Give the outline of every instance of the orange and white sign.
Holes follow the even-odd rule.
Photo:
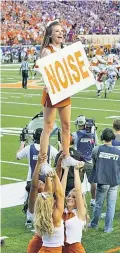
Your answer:
[[[56,52],[36,61],[36,64],[39,68],[44,80],[44,82],[48,90],[51,101],[53,105],[81,91],[94,84],[95,80],[93,75],[89,68],[89,63],[85,52],[83,46],[81,42],[77,42],[73,44],[62,49],[61,50],[60,52]]]

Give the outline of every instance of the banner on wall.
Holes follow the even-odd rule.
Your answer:
[[[87,88],[95,83],[95,80],[93,75],[89,68],[89,63],[83,46],[81,42],[77,42],[60,50],[60,52],[56,52],[36,61],[36,64],[40,70],[41,75],[42,74],[45,85],[48,89],[49,97],[50,95],[51,102],[53,105]]]

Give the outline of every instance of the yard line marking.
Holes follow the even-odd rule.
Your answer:
[[[82,99],[86,100],[84,99],[89,100],[98,100],[98,98],[94,98],[82,97],[74,97],[73,95],[72,99]],[[99,98],[99,101],[107,101],[116,102],[120,102],[120,100],[112,99],[103,99]]]
[[[1,103],[5,104],[9,104],[22,105],[33,106],[37,106],[41,107],[43,106],[39,104],[35,104],[31,103],[32,104],[26,103],[21,103],[11,102],[1,101]],[[98,109],[92,108],[78,107],[70,107],[73,109],[87,110],[92,111],[101,111],[103,113],[102,109],[103,111],[103,109],[99,108]],[[104,109],[104,112],[120,112],[120,110],[111,110],[107,109],[107,110]]]
[[[109,119],[120,118],[120,116],[109,116],[104,118]]]
[[[77,96],[79,97],[73,96],[72,99],[77,99],[90,100],[98,100],[98,98],[94,98],[84,97]],[[99,101],[105,101],[116,102],[120,102],[120,100],[114,99],[100,99],[99,97]],[[37,96],[41,97],[43,95],[39,94],[25,94],[22,96],[26,97],[30,97]],[[19,98],[21,97],[13,96],[9,96],[15,98]],[[1,99],[3,98],[5,97],[1,97]],[[22,92],[21,94],[23,94]]]
[[[113,93],[117,94],[115,93],[120,93],[120,92],[117,91],[120,91],[120,89],[116,89],[116,92],[115,89],[111,92]],[[96,90],[86,90],[86,92],[96,92]],[[85,92],[83,91],[85,90],[81,91],[81,92]]]
[[[1,177],[1,179],[11,180],[14,181],[23,182],[24,180],[13,178],[5,177]]]
[[[11,104],[20,105],[26,105],[30,106],[31,105],[37,106],[41,106],[43,105],[37,104],[33,104],[27,103],[23,103],[9,102],[4,101],[2,102],[1,100],[1,103]]]
[[[1,128],[3,129],[0,129],[0,133],[5,134],[11,133],[11,134],[15,133],[13,134],[20,134],[21,132],[21,130],[16,130],[12,131],[14,130],[5,129]]]
[[[3,134],[1,137],[5,136],[3,135],[13,136],[19,136],[20,134],[21,133],[16,134],[18,133],[3,133]]]
[[[15,92],[16,93],[8,92],[1,92],[2,95],[2,93],[5,94],[10,94],[14,95],[12,94],[23,95],[24,97],[35,96],[42,96],[42,94],[34,94],[36,93],[31,94],[27,94]],[[77,96],[73,96],[72,99],[83,99],[94,100],[98,100],[98,98],[93,98],[83,97]],[[114,99],[105,99],[99,98],[99,101],[107,101],[116,102],[120,102],[120,100]],[[83,92],[82,90],[81,92]]]
[[[3,128],[5,127],[1,128],[0,131],[1,132],[4,134],[5,130],[6,132],[8,128],[8,134],[10,131],[10,129],[13,130],[13,133],[16,133],[14,132],[19,133],[19,131],[20,131],[24,128],[17,128],[11,127],[13,128],[9,127],[11,128],[7,127]],[[1,114],[1,116],[9,117],[18,118],[23,118],[24,117],[30,119],[28,118],[32,119],[33,118],[28,116],[24,116],[20,115],[22,116],[15,115],[11,115]],[[100,123],[99,122],[95,124],[99,125],[108,126],[112,126],[112,124],[108,124]],[[73,123],[76,121],[74,120],[69,121],[72,123]],[[60,122],[60,119],[57,119],[55,120]]]
[[[9,96],[12,98],[21,98],[18,96]]]
[[[1,161],[1,163],[14,164],[15,165],[28,166],[28,164],[15,162],[5,161]]]
[[[12,64],[10,63],[6,64],[8,63],[4,64],[1,64],[1,67],[6,66],[14,66],[18,65],[21,66],[21,63],[12,63]],[[33,63],[29,63],[29,65],[33,65]]]
[[[7,117],[8,115],[8,117],[19,118],[27,118],[32,120],[33,117],[25,116],[11,115],[1,114],[1,116],[3,116]],[[20,130],[22,129],[21,127]],[[6,127],[6,129],[7,129],[7,128]],[[9,127],[9,129],[10,129],[10,128]],[[11,129],[12,129],[12,128],[11,127]]]
[[[113,110],[105,109],[107,110],[99,108],[95,109],[96,108],[91,108],[77,107],[70,107],[73,109],[79,109],[84,110],[95,111],[99,111],[103,113],[102,109],[103,110],[105,111],[103,112],[120,112],[120,110]],[[10,103],[8,102],[3,102],[6,103]]]
[[[119,85],[118,84],[115,86],[116,88],[114,88],[115,91],[120,90]],[[93,90],[90,90],[88,89],[89,91],[97,91],[93,89]],[[118,88],[116,89],[116,88]]]
[[[8,99],[8,97],[1,97],[0,95],[0,99]]]
[[[12,80],[14,80],[14,78],[9,78],[11,77],[7,78],[7,79]]]
[[[12,82],[6,84],[8,85],[21,83],[21,80],[17,82],[14,82],[10,83]],[[21,88],[22,88],[22,87],[21,86]]]
[[[19,70],[19,68],[13,69],[7,69],[9,68],[5,69],[2,68],[1,70],[4,71],[2,70],[7,70],[14,71]],[[8,77],[7,79],[9,79]]]
[[[4,129],[19,130],[22,130],[24,128],[12,127],[4,127]],[[1,131],[3,129],[1,128],[0,128]]]

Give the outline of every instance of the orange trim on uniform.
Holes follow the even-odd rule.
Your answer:
[[[58,103],[54,105],[52,105],[49,95],[45,90],[44,88],[43,90],[41,104],[45,107],[53,108],[57,108],[64,107],[71,104],[71,99],[69,98],[67,98]],[[51,52],[52,53],[56,52],[55,51],[51,45],[49,45],[48,47],[47,45],[47,50],[48,48]]]
[[[42,246],[42,247],[38,253],[62,253],[62,246],[58,247],[48,247]],[[34,252],[33,251],[33,253],[34,253]]]
[[[55,51],[53,47],[51,46],[53,45],[48,45],[47,48],[48,49],[52,52],[50,53],[54,53]]]
[[[74,217],[76,215],[72,212],[65,213],[65,211],[62,216],[63,220],[65,221],[70,219]]]
[[[30,241],[28,245],[27,252],[28,253],[38,253],[42,246],[42,240],[40,236],[38,235],[34,235],[32,239]]]

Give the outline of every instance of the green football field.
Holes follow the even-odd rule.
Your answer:
[[[26,159],[19,161],[16,160],[16,153],[20,145],[19,134],[15,133],[28,124],[32,118],[34,116],[42,110],[40,103],[42,91],[39,86],[43,84],[39,80],[40,76],[38,74],[35,80],[32,80],[31,73],[29,77],[29,88],[25,90],[21,88],[21,77],[19,73],[19,65],[2,65],[1,87],[1,126],[2,130],[1,139],[1,185],[16,183],[20,180],[25,182],[28,169]],[[104,99],[104,95],[103,91],[99,100],[96,95],[96,89],[95,84],[86,90],[77,94],[72,97],[71,132],[75,131],[75,127],[74,122],[78,115],[83,114],[87,117],[91,117],[95,119],[98,128],[97,131],[99,138],[102,130],[107,127],[112,127],[113,118],[120,116],[120,78],[116,84],[114,91],[109,94],[107,99]],[[22,206],[3,208],[1,213],[2,217],[1,235],[9,237],[5,240],[5,244],[2,248],[2,253],[25,253],[29,241],[33,234],[30,230],[25,227],[25,216],[22,212]],[[118,196],[114,221],[114,230],[112,233],[108,234],[103,233],[104,219],[100,220],[98,231],[90,229],[83,233],[83,238],[82,242],[86,250],[86,253],[103,253],[108,252],[108,250],[116,248],[116,251],[110,251],[113,252],[120,252],[120,242],[120,195],[118,192]],[[89,206],[90,193],[87,193],[87,199],[88,205],[91,217],[92,217],[92,210]],[[60,124],[58,114],[55,122],[59,125]],[[5,132],[6,130],[6,134],[2,134]]]

